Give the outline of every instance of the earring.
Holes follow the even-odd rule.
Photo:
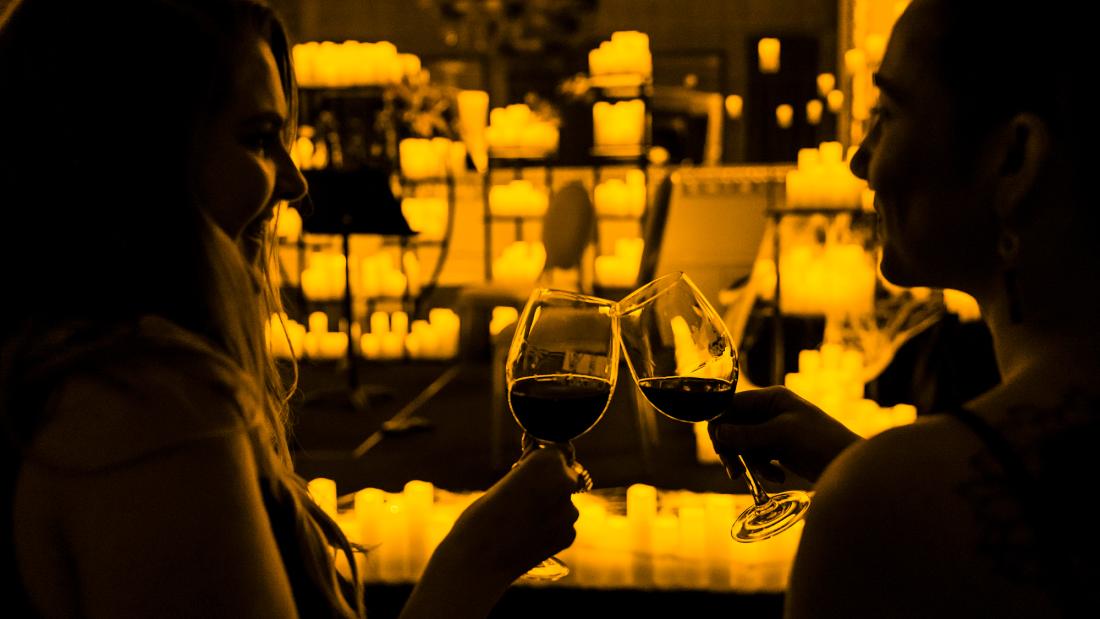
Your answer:
[[[1021,298],[1017,271],[1015,265],[1019,248],[1019,239],[1014,233],[1002,232],[998,244],[998,252],[1005,266],[1004,275],[1004,283],[1010,324],[1020,324],[1023,319]]]

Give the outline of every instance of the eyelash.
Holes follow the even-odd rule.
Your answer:
[[[245,140],[245,145],[249,148],[261,154],[269,154],[281,145],[281,138],[279,134],[274,132],[266,132],[249,136]]]

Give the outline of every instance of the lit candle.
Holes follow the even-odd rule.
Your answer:
[[[358,542],[369,548],[373,548],[383,542],[382,531],[385,508],[385,493],[381,490],[374,488],[367,488],[357,492],[354,496],[354,511],[355,519],[358,525]],[[357,556],[364,558],[362,563],[364,579],[369,582],[380,580],[380,566],[377,553],[372,551],[365,554],[361,553]]]
[[[381,579],[387,582],[403,582],[408,576],[408,520],[406,516],[403,498],[399,495],[388,495],[387,502],[381,521],[382,542],[376,551],[379,555]]]
[[[793,120],[793,108],[788,104],[782,104],[776,107],[775,112],[778,126],[781,128],[786,129],[791,127]]]
[[[827,97],[829,92],[830,92],[835,88],[836,82],[835,74],[830,73],[822,73],[817,76],[816,83],[817,81],[818,94],[822,97]]]
[[[822,118],[824,105],[819,99],[814,99],[806,103],[806,112],[807,122],[811,125],[815,126],[819,124]]]
[[[827,97],[827,106],[830,111],[834,113],[839,113],[842,111],[845,99],[843,91],[837,90],[832,90]]]
[[[654,519],[653,528],[654,570],[653,577],[654,584],[660,588],[673,588],[680,584],[677,571],[677,550],[679,546],[679,523],[677,517],[670,513],[661,513]]]
[[[742,116],[743,110],[743,99],[740,95],[731,94],[726,97],[724,101],[725,109],[728,117],[732,119],[738,119]]]
[[[867,69],[867,58],[865,52],[861,49],[855,48],[845,52],[844,59],[845,68],[849,75],[857,76]]]
[[[409,561],[410,574],[414,579],[419,576],[428,560],[430,551],[429,544],[429,529],[434,497],[434,486],[429,482],[414,480],[406,483],[403,492],[403,497],[407,512],[408,523]]]
[[[762,38],[758,43],[759,68],[762,73],[778,73],[780,69],[780,50],[781,46],[779,38]]]

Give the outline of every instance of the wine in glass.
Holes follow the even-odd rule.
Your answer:
[[[650,282],[621,300],[616,306],[621,340],[630,369],[644,397],[659,411],[669,417],[683,422],[700,422],[714,419],[729,409],[738,379],[738,355],[723,321],[685,273],[672,273]],[[740,543],[764,540],[785,531],[804,517],[810,502],[809,495],[798,490],[768,495],[758,483],[742,457],[738,456],[754,503],[735,520],[730,535]]]
[[[530,297],[519,319],[506,362],[506,378],[509,407],[516,421],[524,431],[523,450],[552,446],[562,448],[580,479],[578,491],[591,490],[591,476],[575,459],[571,441],[594,427],[607,409],[615,384],[619,359],[618,326],[611,301],[564,291],[537,288]],[[569,567],[557,557],[550,557],[525,574],[527,580],[556,580],[569,573]]]

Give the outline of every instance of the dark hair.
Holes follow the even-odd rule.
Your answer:
[[[1090,28],[1093,21],[1084,9],[1088,4],[1063,0],[1048,0],[1040,4],[1023,0],[918,0],[935,13],[937,27],[927,50],[931,61],[956,110],[956,127],[964,139],[978,140],[996,125],[1021,112],[1035,113],[1046,122],[1056,140],[1073,160],[1078,195],[1082,196],[1083,173],[1091,167],[1091,144],[1095,143],[1095,123],[1085,122],[1088,76],[1085,65],[1093,55]]]
[[[291,537],[304,565],[289,566],[308,577],[334,616],[363,615],[361,588],[350,560],[354,587],[344,592],[334,566],[333,548],[351,557],[351,548],[338,526],[310,499],[304,481],[293,473],[286,443],[286,393],[266,347],[262,319],[279,305],[261,264],[248,264],[241,250],[205,216],[193,178],[202,153],[202,131],[230,99],[238,64],[253,34],[268,43],[278,65],[291,119],[296,115],[296,94],[288,43],[283,26],[269,7],[255,0],[113,0],[109,2],[24,0],[13,3],[0,21],[0,117],[5,123],[0,156],[0,214],[5,220],[0,259],[8,274],[0,320],[0,348],[5,353],[0,373],[0,418],[7,428],[28,430],[13,437],[19,441],[35,428],[39,412],[12,405],[22,388],[20,363],[40,335],[58,326],[123,324],[150,315],[163,317],[205,338],[225,352],[264,395],[264,435],[255,456],[270,493],[293,514]],[[284,137],[289,143],[295,129],[291,123]]]

